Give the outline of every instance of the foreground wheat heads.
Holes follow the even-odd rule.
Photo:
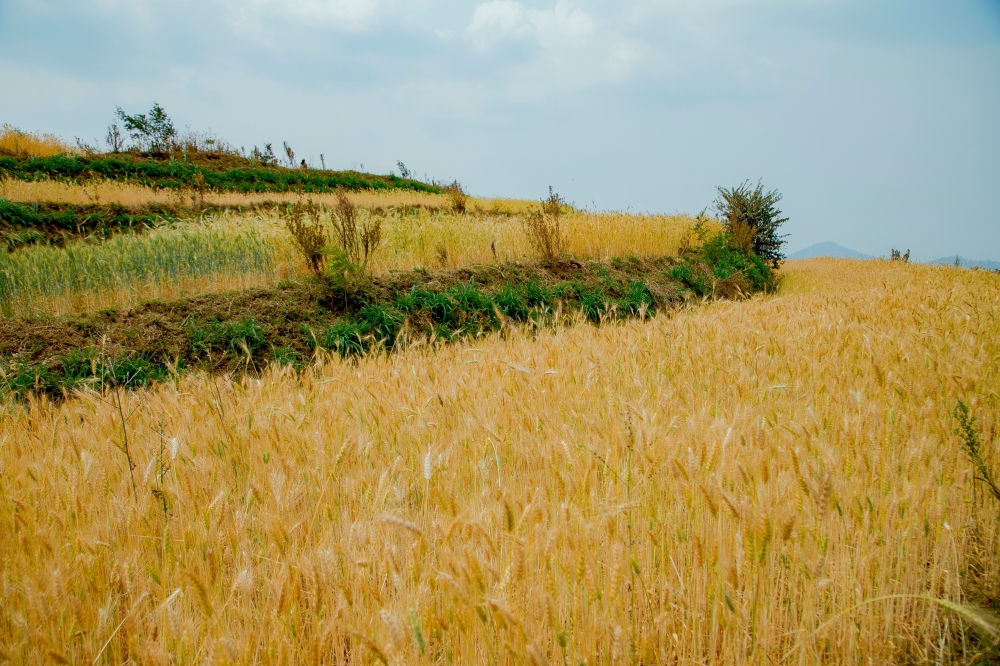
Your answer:
[[[873,262],[817,260],[789,263],[782,294],[738,303],[720,302],[650,320],[522,335],[324,365],[299,376],[275,371],[237,383],[200,376],[133,394],[85,395],[62,404],[8,405],[0,429],[0,656],[16,663],[589,663],[802,663],[967,662],[981,646],[972,628],[938,605],[904,595],[925,595],[958,603],[979,603],[998,591],[998,507],[976,494],[949,415],[959,397],[977,414],[992,464],[997,463],[1000,286],[996,276],[953,269]]]

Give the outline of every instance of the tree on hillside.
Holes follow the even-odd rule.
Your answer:
[[[778,235],[778,228],[788,220],[777,207],[777,203],[783,198],[777,191],[765,192],[760,182],[753,188],[748,180],[736,187],[728,189],[721,187],[717,188],[719,196],[713,204],[716,212],[730,234],[750,238],[751,247],[754,253],[777,268],[785,258],[781,250],[786,235]]]
[[[127,115],[121,107],[117,107],[116,116],[121,122],[124,128],[140,150],[147,150],[152,152],[163,151],[169,148],[177,133],[172,121],[161,106],[155,102],[148,114]]]

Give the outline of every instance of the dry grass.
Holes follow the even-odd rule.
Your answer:
[[[439,249],[445,248],[447,259],[445,265],[455,267],[472,264],[522,260],[535,255],[519,215],[458,216],[442,213],[424,214],[393,216],[387,220],[385,242],[370,264],[375,272],[441,264]],[[560,222],[566,241],[566,251],[578,257],[597,258],[632,255],[641,256],[675,255],[681,239],[693,224],[693,219],[685,215],[672,216],[574,212],[562,216]]]
[[[131,182],[111,180],[93,180],[80,185],[71,182],[53,181],[23,181],[3,178],[0,182],[0,198],[22,202],[53,202],[83,205],[96,203],[105,204],[114,203],[135,207],[152,204],[191,206],[198,202],[198,194],[192,190],[177,190],[155,189]],[[387,191],[364,191],[348,193],[348,197],[359,207],[418,206],[444,208],[449,205],[448,196],[401,190]],[[215,192],[207,191],[204,196],[204,203],[222,206],[241,206],[280,201],[300,202],[305,198],[295,193],[255,193]],[[311,194],[313,202],[331,207],[337,205],[337,194]]]
[[[569,663],[971,663],[973,630],[939,606],[908,596],[863,603],[887,595],[929,595],[961,603],[998,590],[998,507],[972,500],[971,477],[948,413],[962,397],[979,417],[988,456],[997,464],[1000,350],[1000,285],[995,275],[887,262],[814,261],[788,263],[786,287],[779,296],[710,304],[685,313],[599,328],[587,326],[364,359],[357,364],[330,362],[299,377],[277,371],[238,383],[199,377],[121,397],[127,443],[115,396],[85,395],[62,404],[9,405],[0,424],[0,596],[0,652],[14,663]],[[137,464],[131,479],[124,446]]]
[[[0,130],[0,155],[39,157],[43,157],[76,152],[76,148],[68,144],[58,137],[47,133],[32,133],[23,131],[9,124],[4,124]]]
[[[192,191],[155,189],[131,182],[108,180],[92,180],[81,186],[76,183],[46,180],[30,182],[11,179],[0,179],[0,198],[21,202],[52,202],[84,205],[96,203],[118,203],[125,206],[141,206],[154,203],[158,204],[190,206],[197,202],[198,194]],[[378,191],[347,192],[348,198],[360,208],[420,207],[450,211],[452,202],[448,194],[435,194],[402,190]],[[466,209],[473,214],[520,215],[541,209],[540,201],[469,196]],[[256,193],[214,192],[205,192],[204,203],[222,206],[242,206],[279,201],[300,202],[308,198],[295,193]],[[333,207],[337,206],[337,193],[307,195],[315,203]]]

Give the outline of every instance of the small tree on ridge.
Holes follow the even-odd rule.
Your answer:
[[[166,151],[177,134],[172,121],[161,106],[155,102],[148,114],[127,115],[121,107],[117,107],[116,115],[129,135],[137,144],[140,149],[146,149],[150,151]]]

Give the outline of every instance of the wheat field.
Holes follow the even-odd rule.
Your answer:
[[[322,360],[300,376],[283,369],[236,381],[197,375],[133,394],[82,394],[58,406],[44,401],[6,404],[0,428],[0,657],[14,663],[657,664],[972,663],[982,643],[973,627],[926,596],[966,605],[997,597],[1000,583],[1000,507],[975,489],[949,414],[961,398],[977,413],[989,461],[999,462],[1000,282],[995,274],[876,261],[813,260],[786,264],[781,292],[740,302],[717,302],[629,323],[532,331],[348,362]]]
[[[232,210],[205,214],[198,220],[168,224],[147,234],[121,235],[97,244],[89,240],[68,242],[65,247],[27,246],[0,257],[0,312],[32,316],[86,311],[116,306],[128,306],[152,299],[174,299],[198,293],[275,285],[282,280],[304,276],[309,272],[277,212],[265,210],[242,212]],[[367,267],[374,275],[416,268],[460,267],[475,264],[532,260],[534,254],[524,230],[522,215],[509,211],[529,206],[530,202],[514,202],[502,213],[475,215],[440,210],[382,211],[360,208],[360,218],[377,216],[382,220],[383,242]],[[573,211],[561,216],[569,252],[580,258],[674,255],[694,222],[690,216]],[[377,200],[377,193],[359,193],[357,205]],[[332,233],[328,211],[320,215],[328,232]]]
[[[203,203],[218,206],[244,206],[285,201],[296,202],[310,199],[317,203],[332,206],[337,204],[337,195],[330,193],[303,195],[296,193],[251,193],[206,191],[201,201],[196,191],[189,189],[156,189],[135,182],[120,180],[94,179],[80,184],[70,181],[48,180],[28,181],[0,178],[0,198],[21,202],[49,202],[81,205],[116,204],[128,207],[138,207],[153,204],[176,206],[191,206]],[[415,206],[444,208],[450,206],[450,199],[447,195],[401,190],[361,190],[345,194],[357,206],[370,207]],[[513,212],[518,211],[524,202],[499,199],[472,199],[481,207],[506,206]]]
[[[201,195],[193,189],[156,189],[132,181],[101,179],[87,180],[81,184],[70,181],[50,180],[26,181],[3,177],[0,181],[0,198],[18,202],[45,202],[83,205],[116,204],[128,207],[139,207],[152,204],[176,206],[194,206],[204,204],[225,207],[249,206],[279,202],[299,202],[310,201],[329,206],[337,205],[337,193],[304,194],[293,192],[280,193],[226,192],[206,191]],[[345,195],[357,206],[367,208],[418,207],[433,209],[450,209],[453,203],[450,195],[400,189],[347,191]],[[540,201],[468,196],[467,201],[468,211],[483,214],[519,214],[539,209]]]

